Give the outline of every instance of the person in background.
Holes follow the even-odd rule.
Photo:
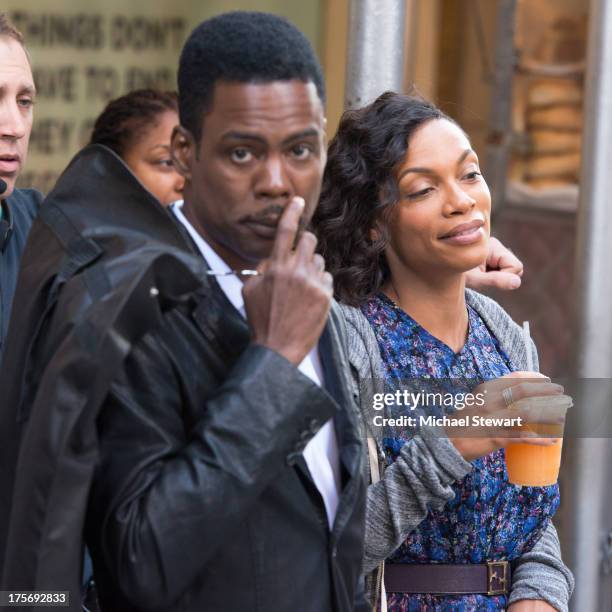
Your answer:
[[[20,261],[33,220],[37,214],[43,198],[42,194],[33,189],[16,189],[15,185],[19,174],[25,163],[33,120],[33,110],[36,91],[28,54],[25,48],[23,36],[12,24],[5,13],[0,13],[0,364],[7,334],[13,298],[17,282]],[[84,585],[89,584],[91,573],[91,559],[85,557]]]
[[[469,273],[486,259],[489,249],[491,198],[476,155],[462,129],[433,105],[423,99],[387,92],[366,108],[346,112],[330,146],[320,203],[312,222],[320,250],[334,279],[334,288],[349,324],[349,356],[358,389],[379,378],[393,390],[411,382],[470,392],[476,387],[488,400],[473,413],[512,416],[502,393],[510,386],[515,399],[532,395],[553,396],[564,391],[544,378],[520,383],[529,362],[520,329],[495,301],[465,288]],[[504,461],[504,447],[513,441],[510,431],[477,429],[391,426],[373,433],[373,483],[368,489],[364,569],[371,570],[385,560],[384,577],[391,612],[498,610],[566,611],[573,586],[572,575],[562,562],[557,534],[551,520],[559,504],[559,486],[519,487],[509,483]],[[361,405],[369,425],[367,398]],[[385,416],[401,416],[393,406]],[[554,441],[530,439],[531,443],[550,444]],[[531,346],[533,362],[538,367],[535,346]],[[377,450],[383,460],[377,465]]]
[[[31,189],[15,189],[15,183],[27,157],[29,139],[32,127],[34,101],[36,92],[29,60],[22,35],[11,23],[6,14],[0,12],[0,363],[8,330],[12,302],[17,280],[20,259],[32,222],[38,211],[42,198],[41,194]]]
[[[96,120],[90,142],[107,146],[120,156],[140,181],[164,207],[182,198],[184,179],[175,169],[170,153],[170,142],[173,128],[179,123],[178,112],[178,100],[176,92],[164,92],[151,89],[143,89],[133,91],[110,102]]]

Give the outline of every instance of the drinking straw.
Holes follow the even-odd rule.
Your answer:
[[[523,322],[522,332],[523,340],[526,352],[527,364],[527,371],[533,371],[533,362],[531,346],[530,328],[528,320]]]

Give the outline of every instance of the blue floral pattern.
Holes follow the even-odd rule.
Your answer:
[[[532,548],[539,538],[559,505],[558,485],[546,487],[518,487],[508,482],[503,449],[472,462],[473,470],[454,486],[455,496],[441,511],[430,510],[427,516],[388,560],[393,563],[484,563],[491,560],[514,560]],[[502,376],[516,369],[500,346],[497,340],[473,308],[468,305],[469,331],[465,346],[457,353],[433,336],[381,292],[361,307],[376,335],[381,352],[386,383],[391,388],[408,379],[451,379],[471,382],[472,387],[484,381]],[[389,612],[464,612],[505,610],[507,597],[481,595],[444,596],[425,594],[388,594]],[[387,461],[393,462],[404,444],[410,443],[410,433],[406,430],[383,439]]]

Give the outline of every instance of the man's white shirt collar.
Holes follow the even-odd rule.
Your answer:
[[[171,210],[186,229],[206,261],[211,270],[218,272],[230,272],[231,268],[227,264],[202,237],[184,215],[182,211],[183,201],[180,200],[172,204]],[[246,315],[242,293],[242,288],[243,284],[239,277],[233,274],[223,276],[217,276],[216,279],[219,285],[235,308],[244,316]]]

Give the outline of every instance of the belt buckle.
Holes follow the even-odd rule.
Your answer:
[[[509,585],[507,583],[509,561],[487,561],[487,595],[503,595],[507,593]]]

